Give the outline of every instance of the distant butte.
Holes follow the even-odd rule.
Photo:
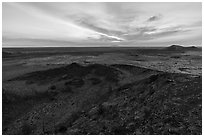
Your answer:
[[[180,45],[172,45],[168,47],[165,49],[170,50],[178,50],[191,49],[197,49],[197,47],[196,46],[184,47]]]
[[[172,46],[166,48],[169,50],[183,50],[185,48],[183,46],[177,45],[170,45]]]

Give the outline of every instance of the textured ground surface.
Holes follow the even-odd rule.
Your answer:
[[[3,116],[2,120],[3,124],[3,134],[202,134],[202,58],[200,50],[182,51],[165,51],[155,50],[148,50],[142,51],[134,50],[112,52],[108,52],[97,54],[76,54],[72,55],[70,54],[42,56],[33,55],[30,57],[21,57],[16,56],[3,59]]]

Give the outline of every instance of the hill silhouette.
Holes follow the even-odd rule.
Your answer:
[[[166,48],[166,49],[171,51],[175,51],[186,50],[194,50],[198,48],[194,46],[186,47],[179,45],[172,45]]]

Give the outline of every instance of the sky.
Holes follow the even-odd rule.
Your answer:
[[[108,3],[100,2],[92,3],[84,2],[86,3],[56,2],[32,2],[24,3],[20,2],[16,3],[12,2],[3,2],[2,13],[2,39],[3,47],[26,47],[43,46],[137,46],[168,46],[173,44],[202,46],[202,4],[198,2],[196,3],[165,3],[161,3],[153,2],[155,3],[123,2],[114,3],[106,2]]]

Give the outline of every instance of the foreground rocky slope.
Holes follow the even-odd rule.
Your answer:
[[[30,96],[22,96],[11,94],[5,91],[3,93],[3,119],[8,120],[3,122],[3,134],[202,134],[202,80],[201,76],[196,76],[184,74],[169,73],[153,70],[127,65],[122,65],[118,64],[112,65],[107,65],[93,64],[84,66],[74,63],[64,67],[30,73],[10,80],[10,82],[21,81],[25,81],[27,85],[47,86],[47,91],[34,94]],[[13,106],[20,111],[24,103],[28,104],[23,113],[19,113],[18,118],[11,118],[9,113]],[[15,103],[21,100],[22,103]]]
[[[63,134],[201,134],[201,101],[201,86],[198,84],[201,79],[197,78],[183,82],[181,81],[182,77],[178,77],[166,74],[158,74],[151,77],[142,81],[129,84],[114,91],[107,101],[101,104],[95,106],[87,112],[81,114],[77,120],[70,126],[68,126],[66,132]]]

